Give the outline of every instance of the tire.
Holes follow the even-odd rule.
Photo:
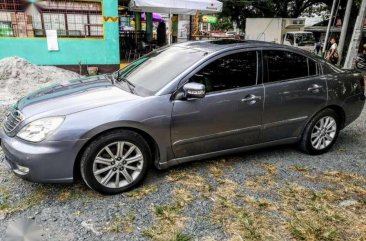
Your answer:
[[[307,154],[314,155],[320,155],[325,153],[329,151],[337,140],[340,130],[340,119],[336,112],[330,109],[325,109],[317,114],[307,125],[299,143],[299,147],[301,151]],[[325,124],[323,128],[318,128],[322,126],[321,125],[321,120]],[[336,123],[331,127],[333,120]],[[329,120],[329,122],[326,126],[326,120]],[[330,127],[329,130],[325,127]]]
[[[104,134],[93,141],[88,145],[81,158],[80,167],[82,177],[85,183],[92,189],[100,193],[108,195],[113,195],[127,191],[137,186],[145,178],[151,162],[152,155],[148,144],[144,138],[137,133],[129,130],[116,130]]]

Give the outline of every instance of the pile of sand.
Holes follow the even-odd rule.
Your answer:
[[[40,88],[57,83],[65,83],[70,80],[79,78],[81,76],[76,73],[52,66],[36,66],[24,59],[17,57],[12,57],[8,58],[0,59],[0,120],[3,118],[4,112],[8,105],[12,104],[22,97]]]

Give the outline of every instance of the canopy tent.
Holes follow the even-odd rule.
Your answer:
[[[156,22],[160,22],[164,21],[163,17],[159,14],[157,13],[153,13],[152,18],[153,21]],[[144,21],[146,21],[146,14],[144,13],[141,14],[141,19]]]
[[[216,0],[131,0],[129,6],[129,10],[136,12],[147,12],[164,13],[175,14],[194,15],[198,12],[205,14],[212,13],[218,13],[222,11],[223,3]]]

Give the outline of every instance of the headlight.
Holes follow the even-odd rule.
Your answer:
[[[32,142],[40,142],[44,140],[54,131],[61,125],[64,119],[64,117],[49,117],[51,118],[46,118],[37,120],[30,123],[21,129],[17,135],[17,137],[18,137],[24,140]]]

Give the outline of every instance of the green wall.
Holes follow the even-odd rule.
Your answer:
[[[104,22],[104,39],[58,39],[59,47],[59,51],[48,51],[46,38],[0,38],[0,59],[5,57],[16,56],[24,58],[35,64],[44,65],[78,65],[81,61],[81,64],[120,64],[119,49],[119,31],[118,22]],[[103,0],[103,15],[105,16],[118,17],[118,0]]]

